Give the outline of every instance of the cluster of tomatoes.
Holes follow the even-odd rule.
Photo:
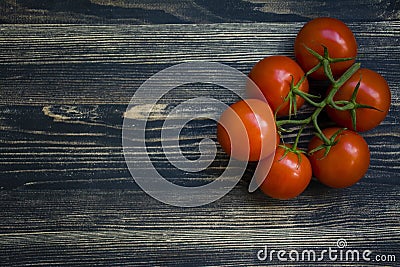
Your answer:
[[[317,18],[305,24],[296,37],[294,45],[295,59],[280,55],[265,57],[252,68],[249,77],[258,87],[261,96],[252,95],[249,90],[250,97],[235,103],[221,115],[217,128],[218,141],[226,153],[238,160],[257,161],[262,165],[265,160],[273,163],[266,177],[258,177],[263,181],[259,187],[268,196],[279,199],[288,199],[296,197],[306,189],[313,175],[322,183],[333,188],[345,188],[357,183],[367,172],[370,161],[369,147],[363,137],[357,132],[370,130],[380,124],[388,113],[391,100],[391,94],[387,83],[381,75],[370,69],[360,69],[360,64],[355,62],[357,54],[357,43],[353,33],[342,21],[331,18]],[[304,129],[308,125],[313,125],[316,134],[309,142],[307,151],[300,150],[297,145]],[[309,93],[309,84],[314,80],[328,80],[330,85],[326,88],[319,89],[318,97]],[[326,112],[337,127],[321,129],[318,118],[321,112]],[[299,119],[295,112],[305,103],[314,108],[314,112],[308,117]],[[293,144],[282,143],[284,133],[293,131],[297,129],[297,135]],[[273,159],[267,157],[274,153]]]

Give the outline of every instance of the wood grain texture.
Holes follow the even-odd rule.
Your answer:
[[[122,26],[52,25],[41,26],[33,25],[1,25],[0,30],[0,55],[2,70],[0,74],[0,104],[14,104],[29,103],[29,105],[64,104],[127,104],[135,91],[144,81],[157,72],[178,63],[189,61],[214,61],[227,64],[247,74],[256,62],[266,56],[276,54],[293,56],[293,44],[296,33],[304,23],[249,23],[245,24],[172,25],[145,25],[138,26],[126,25]],[[400,22],[354,23],[349,24],[360,44],[359,59],[363,67],[371,68],[381,73],[388,81],[391,88],[399,88],[398,74],[400,53],[398,47]],[[398,104],[397,90],[393,90],[394,96],[394,105]],[[220,95],[223,100],[225,95]]]
[[[21,188],[49,189],[88,188],[137,188],[130,178],[122,153],[121,142],[121,128],[124,110],[125,106],[98,105],[94,106],[80,106],[56,105],[43,108],[27,106],[4,106],[0,111],[2,118],[0,129],[3,137],[0,144],[0,154],[2,158],[0,186],[5,189]],[[398,174],[399,169],[398,160],[400,156],[398,141],[400,137],[398,126],[396,122],[399,111],[398,106],[394,106],[386,121],[376,129],[363,134],[370,146],[372,160],[369,171],[362,182],[373,185],[388,184],[399,187]],[[197,173],[189,173],[180,171],[169,164],[161,148],[161,131],[162,119],[150,122],[148,126],[148,147],[150,156],[167,177],[176,182],[194,184],[209,181],[219,176],[226,165],[227,159],[220,148],[214,163],[205,172]],[[202,138],[216,139],[215,129],[217,125],[212,121],[196,120],[197,125],[189,125],[180,137],[182,149],[187,157],[194,159],[199,156],[198,144]],[[305,148],[312,134],[311,128],[301,141],[300,146]],[[287,141],[294,138],[290,135]],[[147,154],[142,156],[144,161]]]
[[[221,1],[207,0],[144,0],[140,1],[128,0],[111,1],[107,0],[66,0],[62,1],[50,0],[2,0],[0,4],[0,23],[35,23],[50,24],[54,23],[93,24],[108,24],[112,23],[123,24],[150,24],[181,23],[271,22],[282,21],[303,21],[308,18],[313,18],[319,16],[328,16],[340,18],[347,21],[367,21],[398,20],[400,16],[400,5],[398,0],[386,1],[375,0],[353,1],[323,1],[319,0],[305,1],[290,0],[286,1],[274,0],[237,0]]]
[[[335,250],[337,239],[346,238],[349,248],[362,250],[369,249],[376,255],[397,255],[400,241],[398,233],[400,203],[392,201],[399,198],[399,188],[383,185],[367,191],[363,186],[337,191],[329,190],[315,183],[305,194],[293,201],[285,202],[268,199],[259,192],[249,195],[241,183],[225,198],[201,208],[189,209],[172,207],[161,204],[140,191],[123,190],[111,191],[60,190],[44,191],[2,191],[0,195],[2,211],[0,246],[2,252],[0,263],[8,266],[33,265],[44,265],[127,266],[191,266],[195,265],[234,266],[283,265],[274,256],[274,261],[259,262],[256,253],[266,245],[271,249],[298,250],[313,249],[319,252],[330,247]],[[318,262],[318,266],[396,266],[393,262],[380,263],[375,262]],[[288,265],[311,265],[313,262],[293,263]]]
[[[140,84],[157,71],[177,63],[194,60],[218,61],[235,67],[247,73],[259,58],[273,54],[292,55],[293,34],[301,27],[301,23],[242,24],[239,29],[236,24],[187,26],[177,25],[131,26],[51,26],[17,25],[2,26],[1,32],[5,38],[0,40],[1,72],[1,129],[3,133],[2,148],[4,177],[0,182],[4,188],[27,186],[61,187],[75,185],[74,180],[93,187],[103,184],[105,180],[113,186],[119,186],[111,181],[129,177],[121,151],[121,127],[126,105]],[[388,81],[393,93],[393,101],[390,113],[383,124],[378,128],[364,135],[370,143],[373,156],[372,165],[366,180],[371,182],[398,184],[397,178],[399,151],[398,141],[400,134],[397,123],[399,114],[399,82],[396,78],[399,70],[398,63],[400,56],[397,46],[399,22],[381,22],[377,23],[354,23],[350,25],[354,31],[360,44],[359,58],[363,65],[379,71]],[[191,98],[200,96],[216,98],[230,104],[238,99],[227,90],[198,84],[176,89],[163,98],[161,108],[153,116],[151,136],[156,140],[151,143],[153,156],[156,160],[165,163],[164,153],[156,148],[160,146],[160,126],[171,107]],[[215,138],[215,122],[203,120],[200,133],[195,126],[187,131],[185,149],[189,157],[198,155],[197,145],[201,138]],[[227,158],[220,154],[213,168],[218,174]],[[173,172],[172,165],[166,165],[173,177],[181,179],[186,176],[193,177],[185,173]],[[161,80],[159,84],[168,84],[170,80]],[[140,120],[140,113],[136,113],[132,116]],[[304,147],[311,134],[311,130],[308,137],[303,140]],[[306,108],[301,111],[306,114],[311,111]],[[63,181],[67,173],[69,178],[67,183]],[[205,173],[202,177],[207,177],[211,173]]]
[[[53,23],[130,23],[268,21],[270,4],[277,6],[272,13],[290,13],[278,20],[292,21],[340,10],[339,3],[309,1],[320,6],[315,11],[307,1],[300,14],[295,12],[299,4],[294,1],[229,1],[227,7],[240,3],[242,16],[233,18],[236,13],[214,11],[212,2],[175,1],[167,5],[156,1],[143,2],[142,8],[136,1],[88,1],[85,10],[75,8],[81,1],[46,1],[2,1],[0,14],[5,23],[51,23],[44,25],[0,25],[0,266],[69,266],[74,265],[97,266],[125,265],[186,266],[238,266],[283,265],[275,256],[273,262],[259,262],[256,253],[266,245],[270,249],[314,249],[319,251],[336,247],[336,240],[345,238],[350,249],[370,249],[374,254],[395,255],[397,262],[318,262],[318,266],[398,266],[400,258],[400,219],[399,142],[400,138],[399,51],[400,27],[395,6],[398,2],[392,1],[378,9],[378,2],[366,1],[361,6],[366,13],[356,12],[350,25],[360,45],[359,60],[363,66],[377,70],[386,78],[392,90],[391,112],[381,126],[363,134],[371,148],[371,166],[365,177],[354,187],[342,190],[329,189],[313,181],[303,195],[293,201],[275,201],[257,192],[249,195],[247,188],[254,166],[250,165],[242,180],[228,195],[214,203],[194,209],[176,208],[159,203],[141,191],[131,178],[123,157],[121,143],[121,128],[124,117],[143,119],[140,107],[127,113],[125,109],[136,89],[154,73],[177,63],[200,60],[222,62],[247,73],[258,60],[267,55],[280,54],[292,56],[292,43],[303,22],[153,25],[49,25]],[[170,93],[160,102],[148,125],[149,154],[157,168],[173,182],[185,185],[204,184],[219,176],[228,159],[220,149],[214,162],[206,171],[196,174],[182,172],[170,165],[160,149],[160,131],[162,123],[172,106],[196,96],[214,97],[231,104],[238,98],[225,90],[208,85],[192,84]],[[215,123],[208,120],[198,120],[186,126],[181,137],[181,148],[186,156],[195,158],[199,155],[198,144],[202,138],[215,139]],[[312,262],[290,262],[284,265],[310,266]],[[312,133],[308,129],[300,145],[304,147]],[[171,22],[166,16],[151,12],[158,10],[171,15]],[[349,9],[356,1],[340,2]],[[191,11],[195,3],[204,13]],[[133,18],[131,12],[136,8],[141,16]],[[250,19],[252,12],[258,11],[261,16]],[[300,113],[307,114],[311,111],[305,107]],[[321,84],[315,82],[313,89],[318,90]],[[187,12],[187,19],[182,17],[179,12]],[[184,3],[187,10],[177,8]],[[142,13],[144,7],[151,13]]]

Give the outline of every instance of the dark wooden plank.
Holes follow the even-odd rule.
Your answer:
[[[291,44],[295,31],[302,27],[300,23],[244,24],[239,28],[235,25],[208,25],[184,27],[180,25],[160,26],[132,26],[122,29],[112,26],[3,26],[2,33],[6,38],[2,39],[1,90],[1,100],[3,105],[1,109],[2,153],[3,160],[1,186],[8,189],[23,186],[33,188],[95,188],[132,186],[121,152],[121,127],[125,106],[136,89],[143,81],[158,70],[183,60],[220,60],[242,70],[246,73],[257,60],[264,56],[272,54],[291,54]],[[397,72],[399,55],[396,42],[399,36],[398,23],[381,22],[372,24],[352,23],[360,44],[360,59],[365,66],[376,69],[386,77],[392,89],[398,87]],[[399,112],[399,90],[393,90],[392,109],[383,125],[365,135],[371,146],[373,158],[370,172],[364,182],[397,184],[399,129],[397,123]],[[201,96],[213,97],[231,103],[237,99],[225,90],[214,90],[207,87],[193,86],[166,98],[169,104],[180,103],[188,97]],[[188,132],[187,148],[190,156],[197,156],[197,143],[201,137],[215,138],[215,123],[205,122],[201,129]],[[168,106],[162,106],[156,117],[155,125],[161,123],[168,112]],[[218,172],[226,159],[220,154],[216,164],[211,171]],[[155,149],[154,156],[161,164],[166,163],[161,152]],[[171,177],[181,179],[187,176],[196,179],[188,174],[174,173]],[[161,165],[169,171],[173,170],[170,165]],[[155,148],[160,145],[157,140],[151,145]],[[196,178],[201,179],[207,178],[208,174]],[[163,39],[162,45],[158,41],[159,37]],[[301,143],[305,147],[307,138]]]
[[[131,1],[79,0],[52,1],[46,0],[3,0],[0,5],[0,22],[5,23],[44,23],[103,24],[103,23],[134,24],[183,23],[209,23],[232,22],[265,22],[288,21],[301,21],[318,16],[330,16],[349,21],[365,21],[396,20],[400,19],[399,8],[399,2],[395,0],[382,2],[378,0],[353,1],[323,1],[319,0],[307,1],[299,1],[291,0],[282,2],[278,0],[233,0],[225,1],[203,0],[175,0],[171,1],[153,0]]]
[[[248,195],[247,188],[252,166],[233,191],[217,202],[191,210],[164,205],[151,198],[139,189],[130,177],[122,156],[121,139],[121,126],[124,115],[140,118],[140,113],[124,113],[127,103],[139,85],[154,73],[173,64],[189,60],[208,60],[226,63],[247,73],[255,62],[266,55],[277,54],[292,55],[291,41],[302,23],[272,23],[250,24],[126,26],[1,25],[0,30],[0,188],[0,266],[42,265],[85,265],[90,266],[131,265],[219,265],[230,266],[283,265],[275,257],[273,262],[259,262],[255,254],[266,245],[271,249],[334,249],[339,238],[346,239],[350,249],[370,249],[375,254],[396,255],[397,262],[318,262],[322,266],[397,266],[400,258],[399,156],[399,64],[399,22],[395,22],[351,23],[360,44],[360,60],[364,66],[376,69],[386,77],[392,89],[393,101],[389,115],[383,124],[374,130],[363,134],[371,146],[372,165],[365,178],[354,187],[342,190],[329,189],[314,181],[302,196],[292,201],[276,201],[263,196],[259,191]],[[156,164],[176,183],[205,183],[219,174],[227,157],[219,150],[215,163],[208,171],[197,175],[189,175],[173,170],[157,147],[160,124],[168,112],[168,106],[162,105],[152,121],[154,127],[149,129],[152,138],[150,154]],[[200,138],[215,138],[215,123],[203,120],[200,128],[188,127],[183,148],[190,157],[198,155],[197,145]],[[236,98],[225,91],[198,86],[185,89],[184,93],[177,91],[166,99],[167,103],[174,104],[193,96],[202,95],[217,97],[232,103]]]
[[[3,133],[2,150],[4,161],[2,169],[4,174],[0,184],[5,188],[14,188],[22,185],[36,188],[115,187],[131,186],[121,152],[121,127],[125,106],[138,86],[158,70],[186,60],[217,60],[238,68],[246,73],[256,61],[266,55],[277,54],[291,55],[291,44],[295,31],[301,27],[300,23],[276,24],[263,24],[223,25],[184,26],[179,25],[161,26],[132,26],[124,28],[109,26],[4,26],[1,31],[5,37],[1,43],[2,59],[0,65],[2,114],[1,129]],[[399,130],[397,123],[399,112],[399,82],[396,78],[399,71],[398,62],[400,56],[396,41],[399,37],[398,23],[381,22],[372,24],[358,23],[351,24],[360,43],[360,60],[364,66],[375,69],[387,78],[393,94],[393,101],[391,111],[383,125],[365,135],[371,145],[373,156],[370,178],[370,182],[397,183]],[[204,86],[192,86],[169,96],[166,101],[171,105],[180,103],[190,97],[201,96],[212,97],[231,103],[237,99],[226,90],[214,89]],[[215,138],[215,122],[203,124],[201,132],[188,131],[187,148],[190,156],[197,156],[197,144],[200,137]],[[221,155],[211,173],[196,177],[178,172],[171,175],[180,179],[187,176],[191,179],[201,179],[219,172],[225,159]],[[158,113],[155,124],[159,124],[168,113],[168,105],[164,105]],[[163,164],[165,160],[158,150],[153,156]],[[171,172],[173,168],[169,165],[161,165]],[[10,105],[30,104],[19,108]],[[160,146],[158,142],[151,144],[155,148]],[[302,145],[306,145],[308,138],[303,140]],[[158,38],[164,40],[160,45]]]
[[[2,138],[0,145],[0,155],[2,159],[0,166],[0,186],[4,189],[9,189],[21,187],[36,189],[111,188],[137,188],[131,179],[122,153],[121,140],[121,127],[125,106],[119,105],[94,105],[90,106],[76,105],[50,105],[43,108],[28,106],[2,106],[0,113],[1,118],[0,127]],[[398,160],[400,156],[399,144],[400,133],[397,123],[400,106],[396,105],[392,109],[384,123],[375,129],[363,134],[370,146],[372,160],[370,169],[362,183],[399,185],[398,175],[399,169]],[[148,143],[149,155],[159,169],[171,180],[180,183],[188,184],[204,183],[219,176],[225,167],[227,159],[220,148],[214,163],[206,171],[198,173],[189,173],[181,171],[169,164],[163,151],[158,149],[161,145],[161,128],[154,125],[162,125],[163,116],[167,114],[167,110],[162,110],[158,118],[148,125],[148,138],[154,140]],[[185,140],[182,145],[182,149],[188,157],[196,158],[199,154],[198,147],[199,141],[204,138],[216,139],[215,131],[216,123],[212,121],[205,121],[199,120],[201,127],[188,125],[187,130],[182,132],[181,140]],[[300,146],[305,148],[313,132],[308,131],[306,136],[301,140]],[[177,103],[181,99],[176,98]],[[249,171],[253,170],[250,165]]]
[[[27,103],[31,105],[64,104],[127,104],[135,91],[145,80],[158,71],[178,63],[196,60],[215,61],[227,64],[247,73],[257,61],[268,55],[281,54],[292,56],[293,43],[296,33],[304,23],[266,23],[262,24],[169,25],[129,26],[83,26],[66,25],[62,26],[4,25],[0,27],[0,104],[16,104]],[[400,54],[397,44],[400,36],[400,22],[378,22],[376,23],[349,23],[359,43],[359,61],[366,67],[371,68],[381,73],[388,81],[391,88],[399,88],[398,69]],[[396,105],[398,97],[397,90],[393,90]]]
[[[135,265],[181,266],[196,265],[249,266],[283,264],[274,255],[273,261],[260,262],[257,258],[257,253],[261,248],[292,250],[312,249],[319,253],[324,249],[338,249],[335,242],[339,239],[346,239],[349,249],[372,250],[374,255],[395,255],[398,261],[400,244],[399,227],[399,186],[380,186],[375,188],[360,186],[344,190],[332,191],[315,184],[303,195],[294,201],[285,202],[268,199],[259,192],[249,195],[244,185],[240,184],[228,196],[207,206],[191,210],[164,205],[152,199],[143,192],[126,190],[108,191],[104,190],[98,191],[1,191],[0,198],[2,217],[0,224],[0,262],[8,266],[25,265],[61,265],[82,264],[86,266]],[[318,262],[318,266],[395,266],[396,262],[328,261]],[[292,265],[301,265],[301,261]]]

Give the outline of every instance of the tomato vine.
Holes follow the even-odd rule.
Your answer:
[[[289,151],[298,151],[297,147],[297,143],[305,126],[312,123],[316,131],[316,135],[323,141],[324,144],[314,149],[309,153],[313,153],[321,149],[325,149],[324,157],[328,154],[331,147],[336,144],[335,139],[343,129],[339,131],[331,138],[327,138],[324,134],[318,122],[318,117],[323,110],[328,106],[341,111],[347,110],[351,112],[352,123],[355,130],[356,126],[356,109],[361,108],[366,108],[378,110],[374,107],[368,105],[364,105],[356,102],[356,97],[358,92],[359,84],[354,88],[353,94],[350,100],[345,100],[335,101],[334,96],[343,85],[347,81],[360,69],[360,63],[355,63],[348,68],[339,78],[335,79],[333,76],[330,64],[333,63],[353,60],[353,58],[331,58],[327,47],[323,46],[324,51],[324,55],[322,56],[308,47],[306,48],[312,56],[316,57],[319,61],[317,65],[306,73],[295,85],[292,81],[290,91],[285,100],[290,102],[290,107],[296,107],[296,96],[300,96],[309,104],[315,107],[314,111],[309,117],[300,120],[292,119],[292,114],[289,114],[289,118],[287,119],[280,120],[275,116],[277,128],[279,133],[290,131],[282,127],[285,125],[300,125],[301,127],[297,134],[295,144]],[[326,96],[326,97],[319,102],[312,100],[319,97],[302,91],[298,89],[308,76],[320,68],[323,67],[324,72],[331,84],[332,88]],[[294,109],[294,115],[296,115],[296,109]]]

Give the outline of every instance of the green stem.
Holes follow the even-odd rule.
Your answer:
[[[276,121],[276,125],[277,125],[279,129],[279,127],[287,124],[298,125],[306,125],[310,123],[311,121],[311,117],[301,120],[293,120],[289,119],[285,120],[280,120]]]
[[[295,141],[292,148],[294,149],[292,150],[297,150],[297,146],[300,139],[301,134],[304,129],[306,125],[305,123],[303,126],[302,124],[302,126],[297,134]]]
[[[316,101],[311,100],[308,94],[301,91],[302,90],[294,89],[294,94],[299,95],[301,97],[307,102],[311,105],[317,107],[321,107],[322,103],[314,102]]]
[[[322,65],[322,64],[320,61],[319,64],[318,64],[307,72],[305,75],[306,76],[308,76],[319,69]]]
[[[359,63],[354,63],[350,68],[346,70],[346,71],[333,85],[338,87],[338,89],[343,86],[344,83],[351,78],[356,71],[360,69],[361,64]]]
[[[335,109],[341,111],[349,110],[354,109],[355,105],[352,103],[348,101],[344,101],[347,103],[343,103],[343,106],[339,106],[336,104],[342,104],[337,102],[339,101],[332,101],[332,103],[330,103],[330,107],[331,106]],[[341,100],[340,102],[342,102]]]
[[[319,126],[318,121],[318,117],[320,113],[323,109],[326,106],[322,107],[321,107],[315,110],[311,117],[311,119],[313,123],[314,127],[316,131],[320,137],[324,142],[325,143],[329,143],[329,139],[324,135],[320,127]]]
[[[343,85],[360,67],[359,63],[353,64],[342,76],[335,80],[329,63],[345,61],[350,59],[331,59],[326,48],[324,46],[324,56],[319,55],[314,51],[307,48],[319,61],[317,65],[306,73],[295,86],[292,79],[291,90],[287,98],[296,98],[297,95],[301,97],[308,103],[316,108],[312,114],[307,118],[299,120],[291,119],[290,115],[289,119],[281,120],[276,120],[277,129],[283,129],[282,126],[287,124],[294,125],[301,125],[301,127],[297,134],[293,147],[295,151],[305,126],[312,122],[317,134],[327,146],[331,146],[332,144],[331,140],[324,135],[318,123],[318,117],[324,108],[328,105],[338,110],[353,110],[355,107],[353,102],[349,101],[334,101],[334,96]],[[316,71],[323,66],[323,68],[325,73],[332,85],[332,88],[326,97],[321,102],[317,102],[311,99],[313,96],[300,90],[300,86],[307,78],[310,74]],[[289,104],[296,104],[296,102],[292,103],[292,100],[290,99],[291,103]]]
[[[338,91],[343,85],[345,82],[349,80],[360,67],[360,63],[355,63],[336,81],[332,84],[332,88],[327,96],[324,100],[323,102],[325,102],[336,109],[343,110],[342,107],[337,106],[333,98]]]

